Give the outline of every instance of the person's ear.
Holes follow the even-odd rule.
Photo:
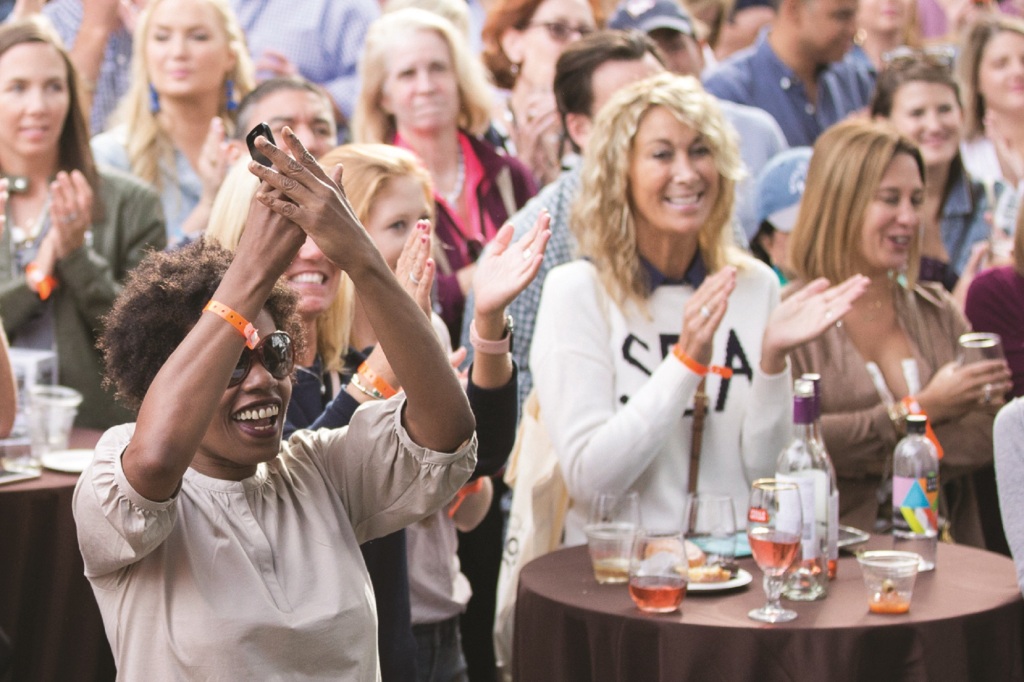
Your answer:
[[[565,116],[565,125],[566,131],[570,138],[580,150],[585,150],[593,125],[592,119],[587,115],[575,113],[567,113]]]
[[[513,65],[517,65],[521,64],[523,60],[524,42],[524,31],[514,28],[509,28],[503,33],[499,39],[499,44],[505,55]]]

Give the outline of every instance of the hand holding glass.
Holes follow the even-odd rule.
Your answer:
[[[747,534],[754,559],[764,573],[763,585],[766,596],[766,605],[747,614],[751,619],[769,623],[789,622],[797,617],[797,612],[782,608],[780,601],[785,573],[797,556],[800,548],[802,523],[802,505],[797,484],[766,478],[755,481],[752,486],[749,505]]]

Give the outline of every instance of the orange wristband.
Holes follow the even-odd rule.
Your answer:
[[[238,313],[229,307],[217,301],[211,299],[204,308],[202,312],[211,312],[219,316],[237,329],[245,340],[247,346],[250,350],[255,348],[260,339],[257,331],[253,325]]]
[[[386,399],[394,396],[397,392],[390,384],[370,368],[367,362],[365,361],[358,367],[357,372],[363,378]]]
[[[916,399],[912,396],[907,396],[900,401],[907,409],[909,414],[927,416],[927,415]],[[932,427],[931,419],[926,422],[926,436],[933,444],[936,448],[938,459],[942,459],[944,455],[943,449]]]
[[[462,486],[456,494],[447,512],[449,518],[453,518],[459,508],[467,496],[479,492],[483,486],[484,479],[481,477]]]
[[[58,280],[51,275],[43,275],[39,267],[35,262],[31,262],[26,266],[25,271],[30,287],[34,289],[40,299],[44,301],[48,299],[52,293],[58,286]]]
[[[687,354],[678,343],[673,346],[673,355],[685,365],[688,369],[701,376],[705,376],[709,373],[718,375],[724,379],[730,379],[734,373],[731,368],[715,365],[706,366],[699,363]]]

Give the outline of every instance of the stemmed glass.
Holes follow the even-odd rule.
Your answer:
[[[789,622],[797,617],[797,612],[782,608],[780,601],[786,571],[797,556],[800,549],[802,524],[802,506],[797,484],[769,478],[757,479],[752,485],[748,515],[747,534],[754,559],[764,574],[763,585],[766,596],[766,603],[763,607],[750,611],[747,615],[754,620],[770,623]]]

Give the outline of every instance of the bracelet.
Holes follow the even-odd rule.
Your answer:
[[[253,325],[238,313],[229,307],[217,301],[211,299],[204,308],[202,312],[211,312],[219,316],[236,328],[245,340],[247,348],[254,349],[259,340],[259,336],[257,331]]]
[[[688,355],[683,349],[680,344],[676,343],[673,347],[673,355],[685,365],[689,369],[700,376],[705,376],[709,373],[715,374],[725,379],[730,379],[733,374],[733,370],[727,367],[716,365],[710,365],[706,366],[698,362]]]
[[[889,417],[892,422],[895,429],[900,436],[905,435],[906,425],[906,417],[911,413],[909,406],[903,401],[899,401],[887,407],[887,412]]]
[[[374,387],[366,387],[360,382],[358,374],[353,374],[349,383],[362,393],[372,399],[380,400],[384,400],[385,396]]]
[[[387,381],[380,376],[364,361],[360,365],[357,370],[357,374],[361,376],[369,385],[379,393],[382,398],[386,399],[394,396],[398,392]]]
[[[506,316],[503,337],[498,340],[486,340],[481,338],[478,333],[475,324],[475,319],[471,321],[470,328],[470,343],[475,350],[480,353],[490,355],[503,355],[512,351],[513,328],[514,329],[512,316]]]
[[[447,512],[448,518],[454,518],[457,511],[464,501],[467,496],[478,492],[483,488],[484,478],[481,477],[462,486],[456,494]]]
[[[40,300],[44,301],[48,299],[52,293],[58,286],[58,280],[50,274],[43,275],[38,264],[34,262],[30,262],[25,268],[25,272],[30,288],[33,288]]]
[[[918,401],[912,396],[907,396],[900,401],[900,405],[907,411],[907,414],[919,415],[927,417],[926,413],[923,409]],[[933,429],[931,420],[929,418],[926,423],[926,437],[932,442],[936,449],[937,454],[939,461],[943,458],[944,452],[938,438]]]

